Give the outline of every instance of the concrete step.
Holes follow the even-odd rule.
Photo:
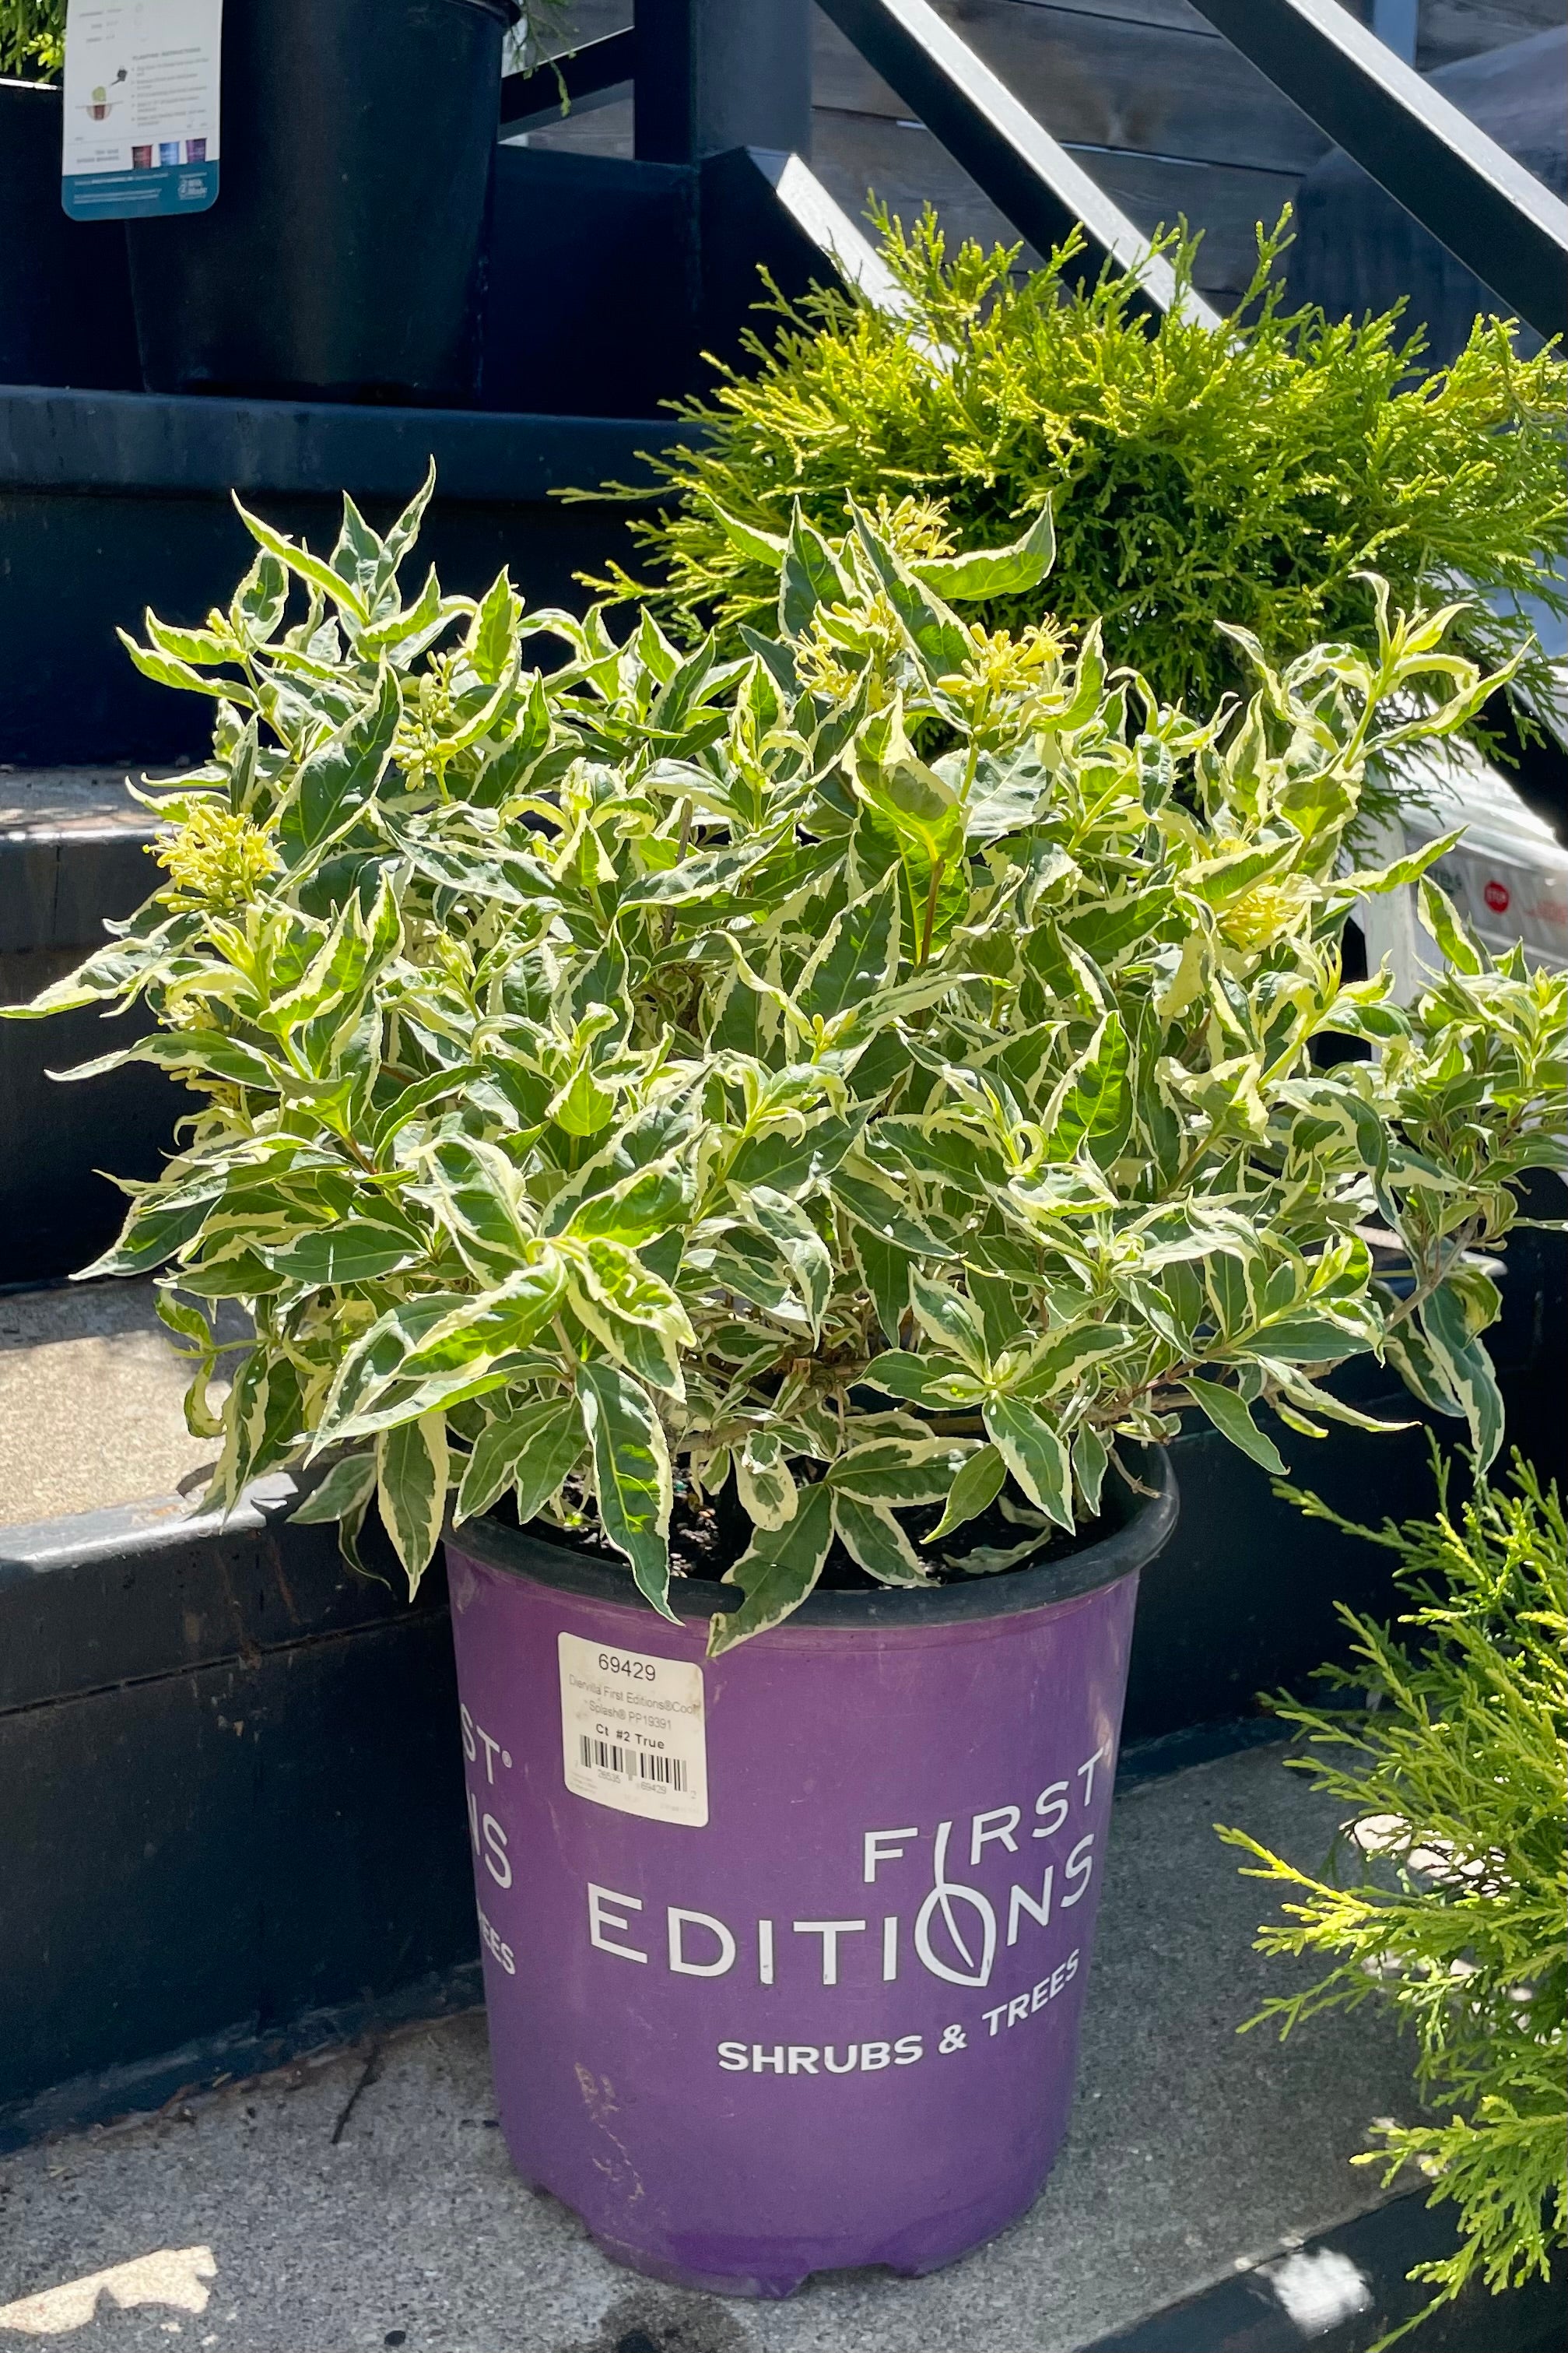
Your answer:
[[[171,1145],[174,1123],[193,1100],[155,1069],[132,1065],[79,1087],[57,1084],[49,1075],[132,1040],[148,1024],[142,1012],[120,1017],[110,1032],[91,1008],[42,1022],[0,1024],[0,1286],[68,1274],[98,1255],[116,1230],[124,1202],[100,1170],[142,1178],[154,1175]],[[142,903],[160,878],[148,854],[156,829],[153,814],[130,798],[125,783],[142,765],[130,762],[111,766],[0,767],[0,1005],[26,1002],[105,942],[104,920],[123,918]]]
[[[129,797],[126,780],[141,773],[134,765],[24,768],[0,764],[0,836],[25,834],[82,837],[93,832],[130,830],[150,839],[153,829],[153,815]]]
[[[1119,1798],[1072,2133],[1043,2198],[1023,2221],[958,2266],[919,2281],[864,2273],[822,2277],[780,2306],[745,2304],[668,2289],[611,2266],[569,2211],[513,2177],[496,2124],[483,2014],[477,2010],[314,2054],[282,2072],[170,2102],[159,2116],[45,2143],[1,2167],[0,2330],[73,2330],[72,2342],[99,2353],[139,2353],[181,2337],[209,2353],[346,2353],[346,2348],[406,2347],[409,2353],[1056,2353],[1318,2347],[1320,2353],[1352,2353],[1420,2305],[1402,2279],[1413,2255],[1439,2248],[1419,2195],[1385,2205],[1369,2171],[1349,2165],[1376,2117],[1414,2114],[1409,2051],[1375,2009],[1315,2025],[1282,2044],[1269,2031],[1236,2030],[1293,1970],[1252,1950],[1266,1902],[1210,1826],[1237,1822],[1310,1867],[1322,1863],[1336,1820],[1275,1746],[1235,1755],[1144,1785]],[[1539,2342],[1521,2306],[1510,2323],[1481,2308],[1471,2331],[1412,2341],[1521,2353]],[[89,2283],[125,2265],[129,2309]]]
[[[191,1436],[185,1426],[182,1402],[188,1375],[172,1335],[157,1319],[153,1281],[110,1281],[0,1293],[0,1527],[82,1514],[200,1488],[204,1468],[216,1460],[216,1441]]]

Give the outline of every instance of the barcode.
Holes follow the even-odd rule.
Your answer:
[[[685,1761],[647,1751],[629,1749],[584,1734],[578,1736],[583,1766],[595,1767],[641,1782],[654,1784],[678,1793],[684,1793],[689,1786]]]

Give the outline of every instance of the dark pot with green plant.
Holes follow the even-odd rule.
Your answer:
[[[1358,1414],[1324,1377],[1371,1349],[1493,1452],[1501,1412],[1482,1337],[1499,1297],[1477,1253],[1505,1245],[1522,1173],[1561,1156],[1564,983],[1474,953],[1429,885],[1426,909],[1457,968],[1411,1010],[1342,976],[1337,935],[1355,898],[1411,881],[1442,849],[1367,873],[1342,856],[1370,759],[1465,723],[1493,682],[1441,649],[1449,614],[1380,619],[1374,654],[1325,646],[1202,720],[1166,708],[1085,640],[967,628],[954,602],[1038,585],[1051,556],[1048,518],[1010,548],[931,561],[859,520],[834,544],[799,521],[782,547],[777,626],[726,661],[707,640],[683,659],[648,618],[619,647],[599,616],[526,615],[504,577],[482,601],[396,590],[420,501],[383,543],[352,508],[329,560],[250,522],[263,552],[229,608],[194,631],[147,622],[146,674],[219,699],[213,762],[158,793],[169,881],[112,942],[29,1010],[147,999],[160,1029],[89,1069],[149,1059],[208,1098],[191,1136],[93,1273],[163,1272],[163,1317],[193,1353],[192,1426],[222,1440],[210,1503],[289,1465],[318,1481],[300,1515],[335,1521],[356,1564],[377,1521],[414,1584],[447,1535],[475,1862],[501,2117],[519,2168],[570,2201],[621,2259],[704,2286],[776,2294],[823,2264],[930,2269],[1000,2227],[1038,2190],[1066,2124],[1137,1581],[1174,1518],[1164,1445],[1192,1409],[1256,1461],[1280,1467],[1260,1408],[1308,1436]],[[1372,1040],[1376,1059],[1313,1068],[1324,1031]],[[255,1339],[220,1345],[212,1309],[239,1304]],[[563,668],[523,668],[537,633],[565,641]],[[291,575],[310,609],[287,627]]]
[[[142,374],[149,389],[348,400],[459,401],[474,394],[479,368],[482,255],[505,36],[521,15],[521,0],[227,0],[224,10],[220,194],[208,212],[132,221],[127,227]]]
[[[0,0],[0,383],[134,389],[139,377],[123,236],[119,224],[68,221],[61,207],[62,132],[59,74],[64,0]]]

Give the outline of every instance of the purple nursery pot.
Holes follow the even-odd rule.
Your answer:
[[[1048,1565],[928,1591],[818,1593],[783,1626],[711,1662],[703,1657],[707,1617],[736,1598],[712,1583],[676,1581],[674,1626],[639,1601],[626,1573],[489,1520],[471,1523],[447,1545],[469,1814],[499,2116],[516,2169],[573,2208],[610,2256],[652,2276],[721,2294],[783,2296],[815,2271],[879,2263],[913,2275],[944,2265],[1002,2230],[1039,2194],[1067,2126],[1105,1849],[1139,1570],[1169,1538],[1177,1511],[1173,1475],[1160,1454],[1152,1499],[1124,1497],[1125,1521],[1103,1540]]]

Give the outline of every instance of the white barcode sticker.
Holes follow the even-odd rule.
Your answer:
[[[558,1637],[564,1779],[568,1790],[598,1804],[649,1819],[698,1827],[708,1824],[708,1805],[703,1674],[700,1665],[624,1650],[562,1632]]]

